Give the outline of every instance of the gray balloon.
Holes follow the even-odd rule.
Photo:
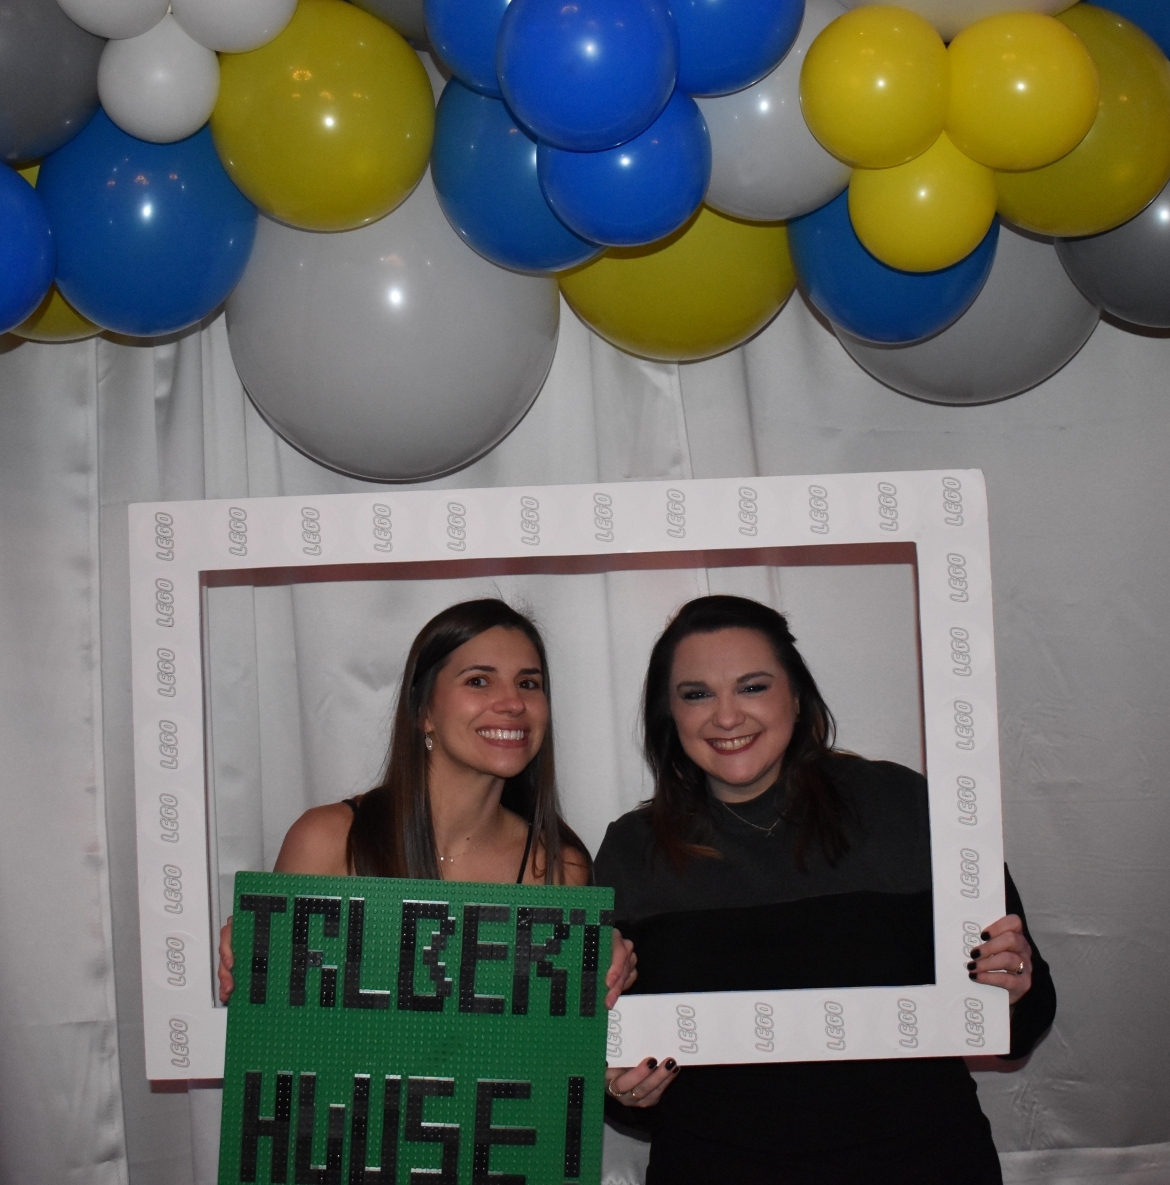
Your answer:
[[[466,246],[449,225],[440,208],[428,173],[408,200],[390,215],[367,227],[341,233],[314,233],[261,218],[249,263],[226,308],[232,357],[250,397],[274,429],[296,448],[322,464],[348,475],[378,481],[418,481],[456,471],[489,451],[515,426],[535,400],[551,364],[558,336],[559,298],[555,279],[525,276],[494,266]]]
[[[826,204],[846,188],[851,168],[829,154],[810,133],[801,111],[799,93],[800,74],[807,50],[817,35],[846,10],[835,0],[806,0],[803,22],[796,41],[784,59],[760,82],[727,96],[696,99],[707,123],[712,149],[712,175],[705,202],[721,212],[752,221],[777,221],[797,217]]]
[[[419,47],[427,47],[428,39],[425,26],[423,0],[351,0],[354,4],[387,23],[415,45]]]
[[[83,30],[66,16],[55,0],[0,0],[0,157],[9,164],[36,160],[60,147],[80,131],[98,108],[97,71],[105,40]]]
[[[876,378],[900,392],[925,401],[948,404],[984,404],[1017,395],[1053,375],[1077,353],[1098,324],[1099,311],[1068,278],[1050,242],[1024,234],[1002,224],[994,263],[986,284],[969,309],[949,327],[926,341],[905,346],[882,346],[860,340],[837,327],[837,335],[852,357]]]
[[[1157,328],[1170,328],[1170,187],[1169,183],[1154,201],[1133,219],[1112,231],[1082,239],[1056,240],[1056,250],[1067,272],[1089,299],[1120,319],[1139,325]]]

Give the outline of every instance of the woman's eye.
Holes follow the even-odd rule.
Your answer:
[[[487,680],[485,676],[479,675],[481,676],[474,676],[469,679],[467,685],[473,687],[483,687],[487,686]]]
[[[529,690],[542,691],[542,685],[539,680],[531,679],[521,681],[520,686],[522,690]]]
[[[685,701],[696,701],[710,697],[710,692],[703,690],[689,690],[682,693],[681,698]]]
[[[744,693],[753,694],[759,694],[769,690],[770,685],[763,683],[753,683],[740,688]]]

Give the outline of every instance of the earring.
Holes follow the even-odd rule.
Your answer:
[[[430,733],[424,733],[424,744],[427,751],[429,752],[433,750],[433,740]]]

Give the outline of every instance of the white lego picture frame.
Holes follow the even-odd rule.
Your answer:
[[[917,986],[625,996],[610,1014],[608,1063],[631,1065],[644,1056],[675,1056],[681,1064],[966,1055],[1008,1052],[1009,1024],[1006,992],[968,980],[963,957],[985,924],[1005,912],[994,647],[986,492],[980,471],[941,471],[422,491],[397,488],[346,495],[137,504],[130,507],[132,669],[146,1069],[150,1079],[218,1079],[223,1071],[226,1010],[214,1004],[215,938],[211,907],[205,719],[205,588],[222,585],[429,577],[526,571],[575,572],[631,568],[910,562],[915,565],[926,770],[929,781],[936,983]]]

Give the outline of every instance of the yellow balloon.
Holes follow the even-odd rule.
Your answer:
[[[416,53],[398,33],[368,13],[341,0],[300,0],[292,20],[282,33],[258,50],[222,56],[220,90],[210,123],[215,146],[232,180],[258,207],[289,225],[316,230],[350,230],[377,220],[399,205],[416,185],[426,167],[434,131],[434,101],[428,77]]]
[[[874,256],[891,267],[914,272],[928,272],[946,268],[966,257],[983,239],[995,216],[997,195],[994,172],[961,153],[943,132],[931,148],[905,165],[879,170],[854,169],[849,188],[849,212],[859,240]]]
[[[1006,12],[977,22],[960,33],[950,44],[951,88],[946,130],[956,146],[976,161],[996,170],[1033,170],[1060,159],[1080,143],[1093,125],[1098,110],[1099,86],[1097,71],[1087,47],[1069,27],[1054,18],[1034,12]]]
[[[1054,164],[1030,172],[1000,172],[996,173],[1000,213],[1016,225],[1042,234],[1063,237],[1087,236],[1111,229],[1133,218],[1155,197],[1170,178],[1170,64],[1155,43],[1138,28],[1117,14],[1081,3],[1057,17],[1085,42],[1101,79],[1097,119],[1080,144]]]
[[[36,310],[21,324],[10,331],[13,335],[26,340],[50,343],[82,340],[96,335],[101,331],[99,327],[77,312],[62,296],[54,283]],[[39,174],[39,163],[17,169],[20,174],[35,187]]]
[[[779,223],[749,223],[729,218],[704,206],[683,228],[660,242],[642,247],[616,249],[559,276],[561,290],[576,313],[602,337],[630,353],[660,361],[691,361],[716,355],[744,343],[774,317],[795,288],[796,278],[789,251],[786,226]]]
[[[83,340],[94,336],[101,332],[100,328],[75,310],[53,285],[37,309],[22,323],[10,331],[15,336],[31,341],[47,343],[59,343]]]
[[[897,166],[928,150],[943,129],[949,93],[949,66],[946,49],[936,30],[921,17],[905,9],[887,5],[874,5],[853,9],[833,21],[816,37],[807,53],[801,74],[800,92],[803,115],[813,134],[829,152],[855,167],[878,168]]]

